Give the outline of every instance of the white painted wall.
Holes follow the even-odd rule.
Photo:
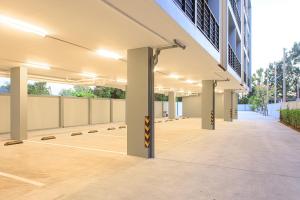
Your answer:
[[[59,97],[47,97],[35,96],[31,96],[29,97],[28,98],[28,103],[27,116],[28,122],[27,122],[29,131],[30,130],[44,129],[53,128],[58,128],[59,126],[59,117],[60,113],[59,106]]]
[[[162,118],[163,116],[163,102],[161,101],[156,101],[154,102],[155,114],[155,118]]]
[[[188,117],[200,118],[201,116],[201,100],[202,102],[201,96],[190,96],[188,97],[184,97],[182,98],[183,106],[183,116]]]
[[[201,103],[202,99],[200,94],[199,96],[193,96],[183,97],[182,104],[182,110],[183,116],[187,117],[191,117],[200,118],[202,115],[201,107]],[[223,118],[224,116],[224,103],[223,105],[224,99],[224,95],[222,94],[216,93],[215,98],[215,106],[216,118]]]
[[[66,97],[62,97],[62,117],[64,122],[63,125],[65,127],[87,125],[89,124],[89,117],[92,124],[105,123],[110,123],[110,112],[112,112],[112,118],[113,122],[125,122],[125,100],[95,99],[90,99],[91,112],[89,116],[89,99],[85,98]],[[28,130],[48,129],[53,128],[59,128],[60,124],[60,97],[52,96],[28,96]],[[10,132],[10,95],[2,94],[0,96],[0,133],[6,133]],[[110,109],[110,101],[112,101],[113,109]],[[162,105],[160,107],[162,111]]]
[[[112,112],[112,122],[125,122],[125,115],[126,111],[125,111],[126,109],[125,104],[126,106],[126,101],[122,99],[112,99],[111,105],[112,107],[111,106]]]
[[[91,115],[91,123],[94,124],[106,123],[110,123],[110,99],[91,99],[91,109],[90,107]]]
[[[224,94],[218,93],[216,93],[215,96],[215,112],[216,118],[224,118]]]
[[[0,95],[0,133],[3,133],[10,132],[10,96],[6,95]]]
[[[64,97],[63,100],[63,115],[64,127],[87,125],[88,125],[89,121],[88,110],[89,112],[89,106],[88,99],[86,98],[78,98],[68,97]]]

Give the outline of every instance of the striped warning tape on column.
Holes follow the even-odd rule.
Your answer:
[[[145,116],[145,131],[144,135],[145,139],[144,144],[145,148],[149,148],[150,144],[151,134],[150,130],[151,128],[150,122],[150,118],[149,116]]]
[[[231,107],[230,112],[230,117],[232,120],[233,116],[233,109]]]
[[[215,120],[214,115],[214,111],[211,111],[211,125],[214,126]]]

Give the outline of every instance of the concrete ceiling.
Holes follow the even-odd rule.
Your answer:
[[[114,80],[119,79],[126,79],[126,61],[122,60],[115,60],[101,57],[94,52],[98,49],[106,49],[118,53],[126,60],[126,50],[134,48],[150,46],[154,48],[170,44],[173,39],[177,38],[187,46],[187,50],[175,49],[162,52],[159,61],[158,67],[159,73],[155,74],[155,87],[171,88],[179,90],[202,91],[198,84],[202,80],[233,78],[228,73],[223,71],[218,67],[218,63],[165,13],[159,7],[154,0],[129,0],[125,1],[115,0],[106,1],[98,0],[25,0],[1,0],[0,7],[0,15],[12,17],[45,29],[51,37],[41,37],[33,34],[20,31],[0,24],[0,70],[7,71],[12,67],[17,66],[29,61],[47,63],[52,66],[51,70],[29,69],[31,75],[53,78],[68,82],[103,85],[107,84],[118,85]],[[79,74],[83,72],[97,73],[97,80],[89,80]],[[230,83],[222,84],[220,88],[239,88],[239,81],[231,81]],[[170,79],[167,74],[175,73],[181,76],[181,80]],[[190,84],[183,81],[188,79],[198,81],[194,84]]]

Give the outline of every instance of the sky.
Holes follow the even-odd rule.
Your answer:
[[[283,56],[283,48],[290,49],[295,42],[300,42],[300,0],[252,0],[252,69],[253,74],[257,69],[261,67],[265,68],[268,67],[269,63],[280,60]]]

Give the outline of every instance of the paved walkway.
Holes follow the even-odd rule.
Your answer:
[[[201,119],[189,119],[163,123],[156,125],[157,143],[156,159],[146,160],[129,156],[102,154],[98,152],[81,151],[67,148],[47,146],[43,144],[25,143],[23,147],[19,145],[20,150],[9,149],[9,153],[18,152],[17,159],[27,156],[20,167],[12,170],[13,164],[0,165],[0,170],[28,177],[46,184],[41,187],[20,185],[14,187],[16,183],[9,182],[9,176],[2,180],[0,175],[0,198],[10,193],[7,199],[67,199],[74,200],[85,199],[89,200],[96,199],[172,199],[223,200],[300,200],[300,134],[270,118],[266,118],[255,113],[249,112],[241,112],[239,120],[232,123],[217,120],[217,130],[213,131],[201,130]],[[58,137],[56,143],[66,144],[70,137]],[[72,139],[72,144],[80,146],[86,143],[88,139],[83,142]],[[109,141],[116,151],[120,142],[119,138],[115,142]],[[6,161],[9,157],[1,150],[0,159]],[[126,137],[125,133],[119,133],[113,135],[117,137]],[[97,148],[95,141],[92,147]],[[122,150],[126,149],[123,142]],[[1,187],[5,182],[9,184]],[[30,147],[31,151],[26,151]]]

